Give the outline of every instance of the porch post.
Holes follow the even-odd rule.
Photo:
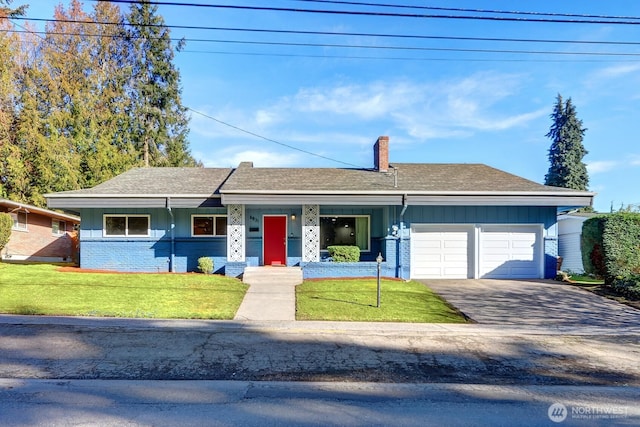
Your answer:
[[[227,228],[227,260],[230,262],[245,262],[245,209],[244,205],[228,205]]]
[[[320,259],[320,235],[319,212],[319,205],[303,205],[302,210],[302,236],[303,240],[302,257],[302,262],[318,262]]]

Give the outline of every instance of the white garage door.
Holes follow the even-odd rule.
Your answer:
[[[411,232],[411,277],[419,279],[438,278],[469,278],[469,273],[470,227],[466,226],[455,227],[451,226],[413,225]]]
[[[542,269],[541,230],[539,226],[515,226],[494,225],[481,227],[479,241],[479,278],[542,278]]]

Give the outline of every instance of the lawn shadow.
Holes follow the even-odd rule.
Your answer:
[[[339,302],[354,305],[366,307],[375,307],[375,305],[371,304],[366,304],[353,301],[349,301],[345,300],[330,298],[314,296],[315,297],[309,297],[310,299],[328,301],[335,302]]]

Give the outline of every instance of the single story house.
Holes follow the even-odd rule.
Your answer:
[[[9,241],[1,251],[0,256],[2,260],[49,262],[58,262],[71,261],[77,257],[77,248],[71,235],[80,223],[79,217],[5,199],[0,199],[0,212],[9,213],[13,219],[13,226]]]
[[[582,228],[584,221],[596,215],[595,213],[581,212],[569,212],[558,215],[558,250],[559,255],[562,259],[562,270],[569,272],[581,274],[584,273],[584,269],[581,248],[581,242]]]
[[[236,168],[146,168],[134,169],[92,188],[46,195],[50,207],[78,210],[81,215],[81,268],[132,271],[196,271],[198,257],[213,257],[216,272],[239,277],[247,266],[301,266],[305,278],[375,275],[377,254],[383,254],[382,275],[403,278],[532,278],[555,277],[558,248],[557,212],[559,208],[590,206],[594,193],[545,186],[482,164],[389,163],[389,138],[380,136],[374,146],[374,166],[369,169],[328,168],[257,168],[247,161]],[[327,248],[331,245],[357,245],[361,251],[361,262],[347,265],[327,261]]]

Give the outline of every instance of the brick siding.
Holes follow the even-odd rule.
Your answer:
[[[2,258],[11,259],[46,260],[55,261],[70,260],[75,258],[73,240],[68,233],[73,232],[74,224],[65,220],[66,230],[63,235],[54,235],[52,229],[52,218],[45,215],[30,213],[27,216],[27,230],[12,230],[10,239],[8,243],[2,251]]]

